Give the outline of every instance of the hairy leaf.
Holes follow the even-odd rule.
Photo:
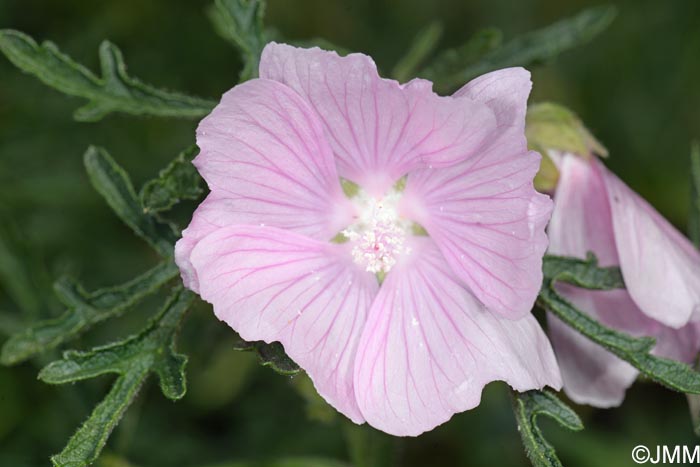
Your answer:
[[[656,340],[650,337],[634,337],[604,326],[585,313],[577,309],[556,291],[555,286],[558,281],[564,282],[587,289],[604,290],[623,287],[620,273],[613,268],[598,268],[594,255],[589,255],[587,260],[557,257],[545,257],[543,269],[545,273],[545,277],[538,301],[541,306],[552,313],[563,322],[625,361],[629,363],[647,377],[671,389],[687,393],[700,394],[700,374],[684,363],[651,355]]]
[[[287,356],[281,343],[275,342],[269,344],[262,341],[255,341],[251,342],[243,340],[239,335],[237,342],[234,345],[234,349],[244,351],[253,351],[258,355],[261,365],[268,366],[278,373],[285,375],[294,375],[301,371],[300,367]]]
[[[146,183],[142,188],[140,194],[141,203],[145,213],[158,212],[167,210],[183,200],[195,200],[202,194],[201,177],[192,163],[198,151],[197,146],[193,146],[180,153],[173,162],[160,172],[158,177]]]
[[[434,21],[419,32],[414,39],[408,50],[395,66],[392,72],[393,77],[400,82],[405,82],[412,78],[418,68],[434,50],[443,33],[443,28],[441,23]]]
[[[443,74],[427,73],[434,81],[437,90],[444,92],[450,91],[476,77],[485,73],[498,69],[515,66],[526,66],[542,62],[553,58],[567,50],[587,42],[607,28],[616,15],[616,9],[611,6],[600,6],[585,10],[575,16],[557,22],[544,28],[525,34],[502,45],[481,56],[477,61],[469,60],[469,54],[465,54],[465,64],[459,68],[453,65],[454,72]]]
[[[97,77],[89,70],[61,52],[54,43],[47,41],[39,45],[29,36],[21,32],[12,30],[0,30],[0,49],[14,65],[26,72],[35,76],[47,85],[66,94],[87,99],[89,103],[76,111],[74,115],[75,119],[81,121],[98,121],[110,112],[121,112],[136,115],[146,115],[195,118],[203,116],[210,112],[215,103],[211,101],[161,90],[145,84],[129,76],[120,50],[108,41],[104,41],[100,46],[99,53],[102,77]]]
[[[67,310],[58,318],[41,321],[14,335],[5,343],[0,354],[0,363],[7,365],[21,362],[35,355],[55,347],[85,331],[97,323],[120,314],[128,308],[155,291],[178,274],[178,269],[170,260],[158,265],[147,272],[121,285],[102,289],[89,293],[72,279],[64,278],[56,282],[55,291]]]
[[[208,12],[217,32],[239,49],[244,61],[244,68],[241,73],[240,80],[244,81],[257,77],[259,65],[260,56],[267,41],[264,33],[263,20],[265,5],[264,0],[216,0],[213,8]]]
[[[537,419],[541,414],[555,420],[562,426],[574,431],[583,430],[583,425],[577,414],[548,390],[540,391],[534,390],[522,393],[512,392],[512,401],[519,432],[528,457],[534,467],[562,467],[553,447],[544,437],[537,423]]]
[[[84,154],[84,163],[89,176],[94,187],[105,199],[118,216],[141,237],[163,256],[168,257],[172,256],[174,243],[178,237],[172,225],[158,222],[154,217],[144,212],[142,207],[127,173],[118,165],[104,149],[92,146]]]
[[[551,255],[547,255],[543,262],[543,274],[546,279],[563,281],[577,286],[582,288],[600,290],[607,290],[625,287],[623,278],[619,268],[615,267],[598,267],[597,258],[590,252],[585,260],[574,258]]]
[[[691,204],[689,216],[689,236],[697,248],[700,248],[700,142],[695,141],[692,145],[691,150]]]
[[[52,457],[53,465],[63,467],[80,467],[90,465],[98,456],[109,436],[136,395],[141,386],[151,371],[158,375],[161,389],[166,397],[176,400],[184,396],[186,390],[184,368],[188,358],[174,351],[175,339],[180,322],[192,301],[194,295],[178,286],[163,308],[142,332],[125,340],[117,342],[85,352],[69,351],[64,353],[63,359],[53,362],[40,371],[39,378],[47,383],[60,384],[77,381],[109,373],[119,375],[106,397],[95,408],[89,417],[71,438],[62,452]]]

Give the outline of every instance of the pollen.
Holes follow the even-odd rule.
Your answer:
[[[355,262],[363,267],[369,272],[376,274],[386,273],[393,267],[401,256],[410,253],[410,249],[404,244],[411,228],[411,222],[401,218],[398,212],[398,203],[402,193],[398,191],[392,191],[383,198],[379,200],[361,191],[357,195],[351,198],[357,209],[357,217],[355,222],[340,233],[352,244],[351,253]]]

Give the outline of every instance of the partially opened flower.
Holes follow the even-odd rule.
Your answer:
[[[602,266],[620,265],[627,290],[592,291],[562,286],[564,295],[582,310],[589,313],[604,324],[633,334],[653,336],[657,339],[654,354],[691,363],[700,349],[698,324],[692,323],[700,318],[700,254],[690,242],[644,200],[628,187],[593,156],[586,158],[568,153],[558,156],[559,180],[555,196],[555,206],[548,232],[550,239],[550,253],[584,258],[588,251],[594,252]],[[620,405],[626,390],[637,377],[637,370],[550,316],[550,333],[561,369],[566,393],[574,402],[603,407]]]
[[[541,259],[547,243],[544,231],[552,203],[531,186],[540,155],[526,151],[524,116],[530,86],[529,75],[524,69],[508,69],[482,76],[449,98],[435,95],[430,82],[418,79],[404,85],[380,78],[371,58],[357,53],[344,57],[317,49],[300,49],[273,43],[264,48],[259,77],[231,89],[198,128],[197,141],[201,151],[194,163],[211,188],[176,247],[176,257],[186,284],[214,305],[215,314],[248,340],[280,341],[289,355],[307,371],[319,393],[332,405],[357,423],[365,422],[396,435],[416,435],[448,420],[453,414],[478,405],[484,384],[502,379],[519,391],[560,385],[560,375],[549,343],[530,312],[541,283]]]

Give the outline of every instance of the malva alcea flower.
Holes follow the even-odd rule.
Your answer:
[[[436,96],[429,81],[414,80],[406,84],[380,78],[371,58],[357,53],[343,57],[318,49],[303,49],[272,43],[261,54],[260,77],[232,88],[196,131],[200,155],[193,161],[211,189],[176,246],[176,258],[187,286],[213,305],[215,314],[247,340],[281,341],[288,355],[307,371],[320,395],[349,418],[397,435],[417,435],[478,404],[484,384],[501,379],[520,391],[562,384],[550,344],[530,312],[541,283],[541,259],[547,244],[544,228],[551,213],[551,200],[533,190],[532,181],[539,164],[539,154],[527,152],[523,122],[530,88],[529,72],[518,68],[502,70],[474,80],[451,97]]]
[[[562,286],[562,292],[575,305],[606,325],[632,334],[654,336],[658,341],[653,351],[656,355],[692,363],[700,347],[698,324],[694,323],[700,316],[700,254],[689,241],[644,200],[635,193],[593,156],[587,158],[568,153],[555,155],[560,175],[554,198],[555,206],[548,232],[550,239],[550,253],[584,258],[588,250],[594,253],[602,266],[619,265],[626,284],[626,290],[592,291]],[[601,407],[617,406],[622,402],[626,390],[634,381],[638,373],[632,366],[573,331],[555,318],[549,316],[550,334],[561,369],[566,393],[573,401]]]

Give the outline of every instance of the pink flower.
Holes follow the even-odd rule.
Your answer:
[[[654,354],[691,363],[700,348],[697,324],[686,324],[692,319],[696,321],[700,314],[700,255],[691,243],[646,202],[628,187],[593,156],[589,160],[567,153],[558,162],[560,177],[555,196],[555,207],[549,227],[550,253],[584,258],[588,250],[594,252],[602,266],[620,265],[627,290],[590,291],[562,286],[565,296],[582,310],[587,312],[606,325],[632,334],[654,336],[657,340]],[[550,316],[550,334],[562,372],[565,392],[573,401],[601,407],[617,406],[622,402],[626,390],[634,381],[638,372],[632,367]]]
[[[234,87],[198,128],[197,141],[202,153],[193,161],[211,189],[176,246],[176,258],[187,286],[214,305],[215,314],[248,340],[280,341],[289,355],[307,371],[321,396],[356,423],[366,422],[393,435],[417,435],[478,404],[484,384],[502,379],[519,391],[561,384],[551,346],[530,312],[541,283],[541,258],[547,244],[544,228],[551,211],[550,199],[534,191],[532,183],[540,155],[526,151],[524,120],[530,75],[523,69],[506,69],[474,80],[450,98],[435,95],[430,82],[416,79],[404,85],[380,78],[371,58],[357,53],[344,57],[317,49],[303,49],[272,43],[263,50],[259,78]]]

